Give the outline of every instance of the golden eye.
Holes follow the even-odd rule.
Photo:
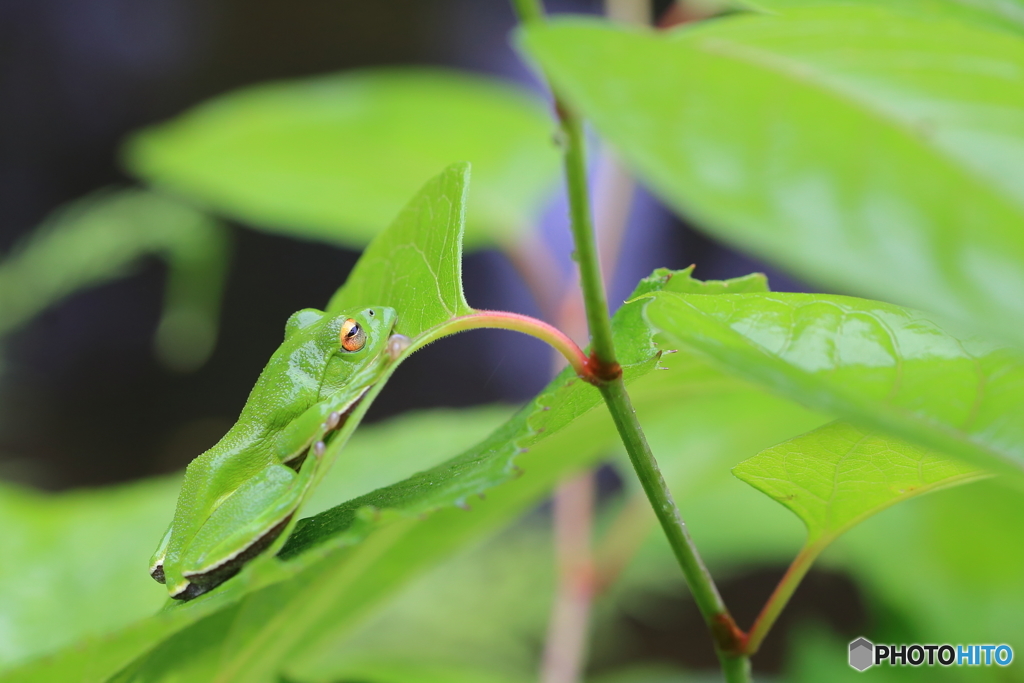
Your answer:
[[[350,318],[345,320],[341,328],[339,336],[340,343],[343,349],[347,351],[353,352],[361,350],[364,346],[366,341],[366,334],[356,320]]]

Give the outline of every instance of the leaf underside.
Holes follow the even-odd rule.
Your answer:
[[[766,450],[736,466],[732,471],[736,476],[793,511],[808,527],[808,544],[828,542],[868,517],[900,501],[938,489],[977,480],[988,475],[978,469],[900,440],[868,431],[840,421],[834,422]]]

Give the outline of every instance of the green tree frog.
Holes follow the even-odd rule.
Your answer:
[[[396,316],[394,309],[378,306],[332,316],[311,308],[298,311],[287,320],[284,340],[260,375],[236,423],[217,444],[197,457],[187,468],[173,520],[152,559],[149,572],[158,582],[165,583],[172,598],[187,600],[207,592],[238,573],[244,564],[268,549],[289,525],[315,479],[330,433],[339,429],[370,387],[379,380],[388,364],[406,348],[410,340],[393,332]]]

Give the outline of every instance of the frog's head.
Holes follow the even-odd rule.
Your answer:
[[[380,365],[391,361],[397,355],[394,351],[397,339],[399,347],[405,338],[393,333],[398,314],[394,309],[382,306],[372,306],[354,312],[350,311],[332,317],[326,322],[322,334],[331,338],[336,350],[328,361],[321,386],[321,396],[332,393],[345,385],[358,384],[360,375],[365,372],[375,374]]]

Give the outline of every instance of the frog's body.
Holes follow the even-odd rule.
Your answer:
[[[287,321],[285,338],[257,380],[237,422],[217,444],[196,458],[187,468],[173,521],[152,560],[150,571],[155,579],[166,584],[171,597],[188,600],[212,589],[238,572],[245,563],[268,548],[289,524],[314,479],[327,433],[339,428],[370,386],[374,384],[390,360],[388,343],[397,316],[393,309],[378,306],[333,316],[309,308],[296,313]]]

